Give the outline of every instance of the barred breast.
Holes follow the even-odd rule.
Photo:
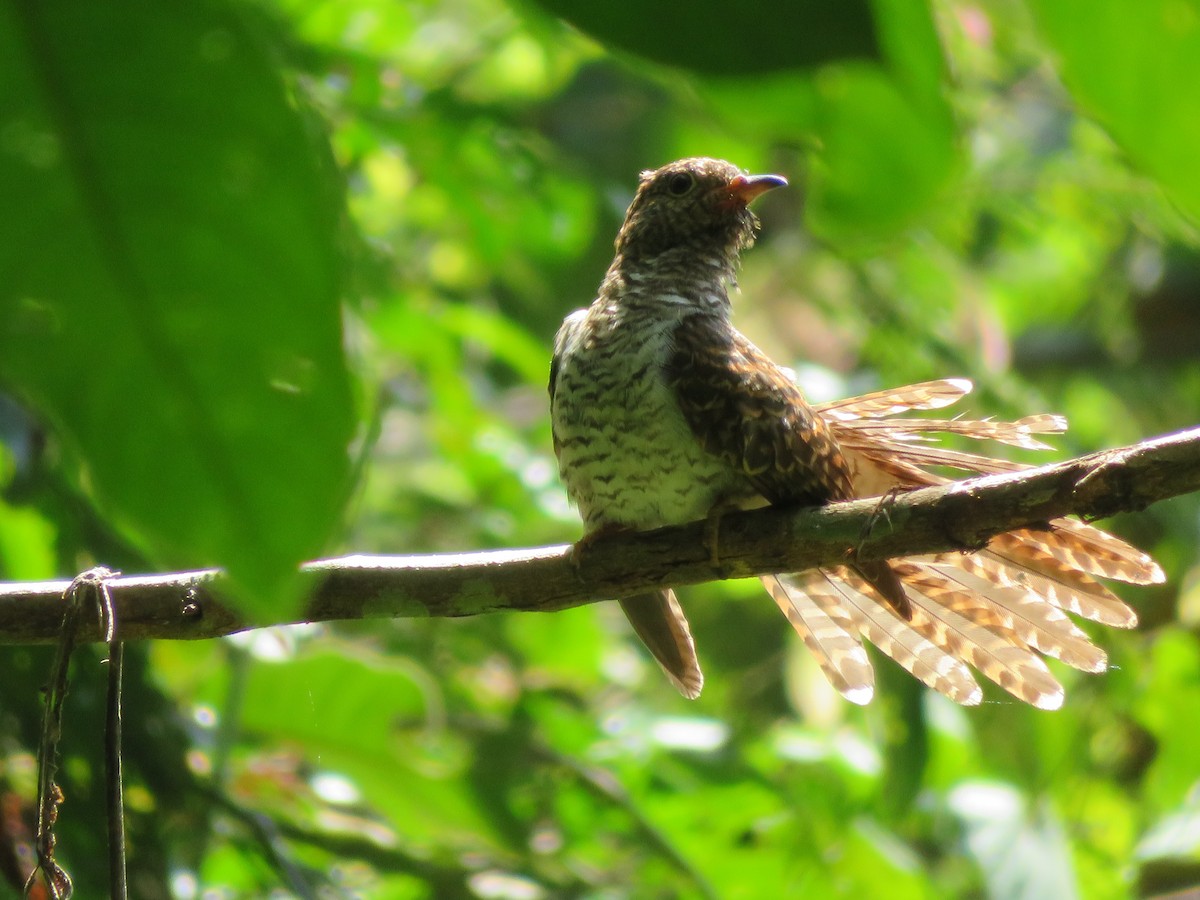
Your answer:
[[[551,385],[553,431],[560,473],[590,532],[606,526],[624,526],[641,530],[697,520],[736,489],[740,476],[698,444],[663,374],[676,320],[659,312],[652,316],[600,302],[567,318],[557,335]]]

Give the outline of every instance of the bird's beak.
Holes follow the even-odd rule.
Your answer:
[[[731,204],[746,206],[761,194],[776,188],[787,186],[788,182],[785,178],[777,175],[739,175],[730,180],[729,187]]]

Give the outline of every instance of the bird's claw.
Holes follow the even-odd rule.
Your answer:
[[[853,551],[853,556],[857,558],[861,551],[863,545],[870,537],[875,528],[881,520],[886,520],[890,529],[891,523],[889,507],[894,503],[897,497],[914,488],[908,486],[896,485],[880,496],[874,509],[864,524],[860,532],[858,541]]]
[[[702,541],[704,546],[709,552],[709,563],[715,569],[720,569],[721,564],[720,553],[720,524],[725,513],[739,508],[736,504],[722,501],[715,504],[711,507],[706,517]]]
[[[613,523],[608,523],[584,534],[579,540],[572,544],[568,552],[568,561],[578,577],[583,580],[582,572],[583,558],[586,553],[593,545],[607,537],[635,530],[626,526]]]

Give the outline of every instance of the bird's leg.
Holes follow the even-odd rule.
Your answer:
[[[853,555],[858,556],[864,543],[868,540],[875,528],[881,520],[886,520],[891,527],[890,513],[889,508],[899,496],[912,490],[916,486],[902,485],[895,485],[879,497],[877,504],[862,528]]]
[[[851,560],[850,567],[869,584],[876,594],[904,621],[912,621],[912,606],[901,581],[890,565],[884,560],[861,561],[859,557],[862,547],[881,518],[887,518],[890,525],[888,508],[900,494],[913,488],[898,484],[882,495],[860,533],[859,541],[855,548],[847,551],[847,555]]]
[[[635,528],[618,523],[610,522],[604,524],[593,530],[588,531],[577,541],[572,545],[568,555],[568,561],[577,574],[581,579],[582,559],[586,552],[597,542],[614,535],[631,532]]]
[[[723,516],[728,512],[740,509],[739,504],[727,498],[722,498],[711,506],[706,516],[703,540],[703,545],[709,552],[710,565],[717,570],[720,566],[719,539],[720,522]]]

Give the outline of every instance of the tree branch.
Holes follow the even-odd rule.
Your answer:
[[[767,509],[727,514],[720,520],[720,567],[711,565],[702,522],[597,540],[573,564],[570,546],[407,557],[357,555],[305,564],[308,600],[300,615],[276,622],[250,622],[219,599],[223,576],[218,570],[117,578],[108,582],[123,640],[147,638],[205,639],[272,624],[395,617],[466,616],[496,611],[554,611],[668,585],[675,586],[840,564],[853,547],[866,559],[982,548],[992,535],[1017,528],[1043,526],[1051,519],[1073,514],[1089,520],[1143,508],[1157,501],[1200,490],[1200,427],[1137,444],[1012,474],[982,477],[908,492],[888,501],[882,516],[877,498],[801,510]],[[63,621],[65,581],[0,584],[0,643],[39,643],[54,640]],[[81,623],[78,640],[101,640],[99,623]]]

